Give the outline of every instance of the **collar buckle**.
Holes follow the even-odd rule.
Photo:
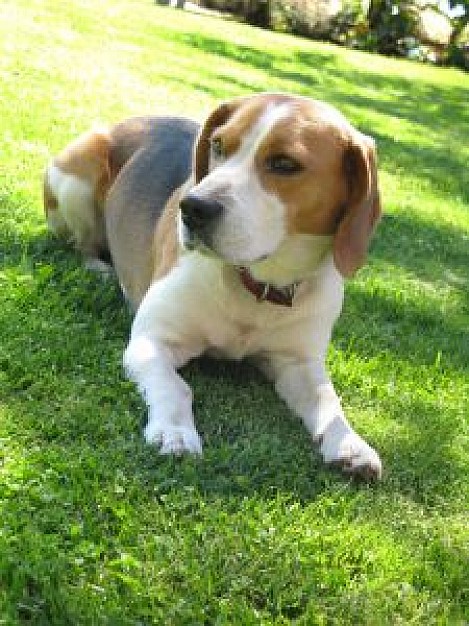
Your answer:
[[[300,283],[296,282],[281,288],[255,279],[250,272],[248,268],[239,266],[238,270],[242,284],[247,290],[255,296],[258,302],[268,302],[272,304],[280,305],[292,308],[297,289]]]

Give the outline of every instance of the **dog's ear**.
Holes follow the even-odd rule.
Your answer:
[[[226,123],[231,116],[237,106],[238,100],[228,102],[224,102],[216,109],[211,113],[205,122],[198,137],[195,148],[194,163],[195,182],[199,183],[208,173],[210,153],[210,138],[216,128]]]
[[[352,276],[363,264],[366,257],[369,241],[381,214],[381,209],[377,175],[377,159],[374,141],[369,137],[357,132],[347,147],[344,156],[343,165],[347,188],[347,199],[343,215],[334,238],[333,251],[336,267],[344,277]]]

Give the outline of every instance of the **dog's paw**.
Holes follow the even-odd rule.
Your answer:
[[[341,419],[337,416],[323,433],[320,450],[326,464],[337,466],[345,473],[368,480],[380,480],[382,473],[382,466],[381,461],[376,451],[370,446]]]
[[[185,453],[202,454],[202,442],[200,437],[195,428],[191,426],[177,426],[150,420],[144,431],[144,435],[146,442],[157,446],[160,454],[169,454],[180,455]]]

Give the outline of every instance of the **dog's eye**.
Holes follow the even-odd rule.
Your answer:
[[[291,175],[300,172],[304,167],[296,159],[284,154],[279,154],[268,157],[265,163],[267,172],[280,175]]]
[[[212,154],[216,159],[220,159],[224,157],[224,150],[223,143],[221,139],[222,138],[214,138],[211,142],[211,146]]]

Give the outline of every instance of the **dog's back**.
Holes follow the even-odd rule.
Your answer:
[[[191,170],[193,146],[198,133],[198,124],[188,119],[165,117],[158,119],[157,124],[147,136],[142,146],[123,167],[110,190],[107,200],[105,210],[107,234],[114,267],[124,290],[132,305],[136,307],[146,291],[151,281],[153,273],[153,241],[156,223],[173,191],[185,182]]]
[[[127,264],[121,262],[121,255],[129,254],[144,266],[151,247],[151,239],[154,229],[154,223],[172,191],[186,179],[191,167],[192,149],[198,130],[197,123],[182,118],[149,116],[130,118],[109,129],[94,128],[78,137],[48,164],[44,177],[44,206],[49,226],[54,233],[73,242],[85,257],[88,266],[101,270],[100,259],[111,257],[118,269]],[[133,234],[135,220],[141,221],[145,235],[137,240]],[[117,247],[109,240],[109,232],[112,239],[118,237]],[[113,194],[114,185],[119,190]],[[137,213],[131,207],[139,207]],[[139,294],[143,286],[136,290]]]

